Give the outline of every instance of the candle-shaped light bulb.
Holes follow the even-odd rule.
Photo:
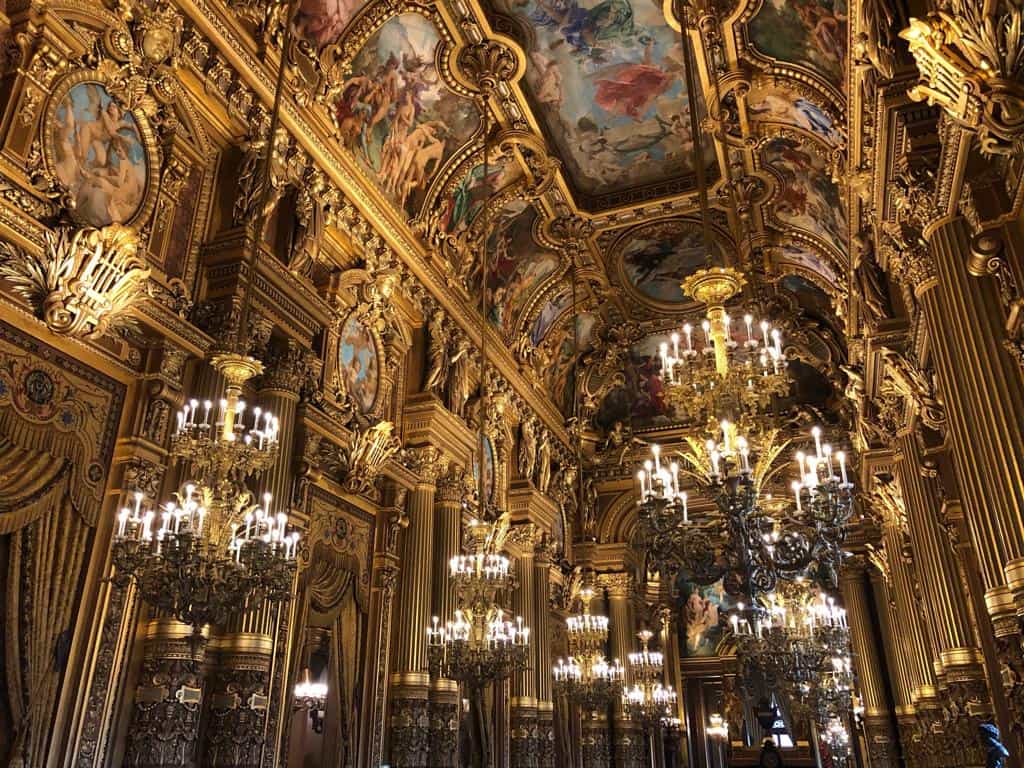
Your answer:
[[[673,358],[679,358],[679,340],[680,338],[678,333],[672,333],[670,338],[673,345]]]
[[[844,485],[848,484],[847,477],[845,456],[845,452],[839,451],[836,455],[840,465],[841,477],[842,482]]]
[[[686,337],[687,349],[688,351],[692,351],[692,326],[688,323],[683,326],[683,330]]]
[[[822,455],[821,446],[821,430],[819,426],[814,426],[811,431],[813,438],[814,436],[816,451],[816,456],[819,461]]]
[[[702,322],[702,328],[704,332],[705,338],[705,344],[709,346],[711,342],[709,333],[710,331],[710,323],[707,319]]]
[[[801,491],[802,487],[801,483],[797,481],[793,481],[791,486],[794,492],[796,500],[796,507],[798,513],[802,512],[801,499]]]

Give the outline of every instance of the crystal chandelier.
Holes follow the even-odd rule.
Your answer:
[[[296,684],[294,690],[294,707],[295,711],[307,710],[310,717],[312,730],[318,734],[323,733],[324,718],[328,689],[326,683],[311,681],[308,667],[304,672],[303,680]]]
[[[742,289],[746,279],[733,268],[715,267],[692,274],[682,285],[684,293],[706,305],[707,312],[698,335],[689,323],[659,347],[666,401],[682,416],[698,423],[716,421],[725,416],[740,422],[748,432],[753,428],[753,416],[767,410],[774,397],[785,395],[789,389],[781,332],[764,320],[756,321],[751,313],[742,314],[742,323],[735,323],[724,304]]]
[[[662,653],[649,650],[648,646],[653,633],[648,630],[643,630],[637,634],[641,642],[641,650],[629,654],[629,666],[634,685],[623,694],[623,705],[631,720],[637,722],[646,730],[662,727],[666,721],[674,717],[677,695],[671,686],[664,686],[662,682],[664,662]]]
[[[852,485],[847,481],[845,456],[820,443],[821,429],[812,430],[817,452],[812,457],[798,452],[800,477],[792,483],[796,508],[792,508],[783,500],[761,494],[763,484],[778,473],[777,459],[786,443],[777,441],[777,432],[769,431],[754,445],[738,433],[734,423],[722,421],[720,439],[710,439],[704,444],[689,439],[689,451],[679,455],[680,461],[663,462],[660,446],[652,446],[652,457],[638,473],[641,495],[639,514],[640,531],[650,567],[673,578],[680,573],[695,584],[710,585],[722,578],[726,592],[760,606],[762,596],[774,590],[778,579],[809,575],[834,587],[846,526],[852,511]],[[681,490],[680,474],[684,474],[715,499],[715,512],[691,520],[687,494]],[[834,475],[837,463],[841,474]]]
[[[277,458],[280,423],[274,415],[255,407],[249,422],[244,401],[240,398],[243,383],[262,369],[260,362],[240,355],[222,355],[212,361],[227,383],[224,397],[215,402],[190,399],[177,416],[177,425],[171,441],[171,457],[186,464],[192,478],[172,500],[152,509],[140,493],[135,493],[133,509],[121,509],[112,550],[116,576],[124,584],[133,578],[144,601],[192,626],[197,635],[205,624],[223,624],[231,615],[254,607],[264,600],[283,601],[289,598],[294,575],[298,533],[288,531],[286,513],[273,514],[269,493],[257,504],[244,482],[268,468]]]
[[[431,674],[458,681],[471,690],[478,691],[495,681],[505,679],[514,672],[525,669],[528,661],[529,629],[518,616],[514,622],[506,620],[506,612],[500,605],[500,598],[510,591],[514,582],[509,559],[500,553],[506,525],[475,520],[470,521],[467,537],[470,552],[451,558],[450,570],[459,608],[455,611],[454,620],[441,625],[438,617],[434,617],[432,626],[428,628],[428,657]]]
[[[624,670],[618,658],[609,663],[604,655],[609,631],[608,617],[591,614],[590,607],[594,594],[592,589],[586,588],[581,591],[582,613],[566,618],[569,655],[568,660],[559,659],[553,670],[555,695],[565,696],[585,711],[598,711],[623,695]]]

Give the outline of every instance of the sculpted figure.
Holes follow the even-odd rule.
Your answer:
[[[539,474],[537,486],[542,493],[546,493],[549,489],[551,478],[551,450],[550,437],[545,429],[541,434],[538,449],[538,454]]]
[[[424,390],[440,393],[444,387],[450,365],[447,352],[451,337],[445,325],[445,317],[442,310],[436,309],[431,316],[428,325],[429,346],[428,355],[428,370],[424,386]]]
[[[468,337],[460,335],[456,343],[455,350],[450,359],[451,371],[449,386],[449,407],[452,412],[461,417],[465,415],[466,406],[472,391],[472,366],[470,358],[471,345]]]
[[[532,481],[536,467],[537,455],[537,440],[533,417],[525,419],[522,423],[519,448],[519,459],[518,466],[520,476]]]

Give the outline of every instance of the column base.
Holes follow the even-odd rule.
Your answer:
[[[538,728],[537,712],[535,701],[525,702],[513,698],[510,716],[510,768],[534,768],[538,765],[540,754],[540,738]]]
[[[864,714],[864,731],[866,746],[869,755],[871,768],[895,768],[898,764],[898,736],[893,730],[890,716],[887,712],[878,714]]]
[[[539,752],[537,764],[539,768],[554,768],[556,759],[554,717],[553,702],[540,701],[537,707],[537,728]]]
[[[430,758],[431,725],[428,698],[426,687],[416,687],[396,686],[392,693],[391,710],[390,756],[391,764],[397,768],[430,768],[432,764]]]
[[[633,722],[626,720],[616,720],[615,745],[616,765],[625,768],[647,768],[649,756],[645,738],[642,732]]]
[[[582,745],[582,765],[588,768],[611,768],[611,745],[609,740],[608,725],[607,721],[604,717],[594,718],[587,717],[583,720],[581,737]]]
[[[450,680],[434,680],[431,685],[429,696],[430,745],[431,765],[440,768],[458,768],[458,745],[461,702],[457,683]]]
[[[143,667],[135,698],[135,703],[123,765],[135,768],[179,768],[196,764],[196,753],[203,688],[203,663],[205,655],[205,637],[198,643],[192,636],[192,628],[173,619],[162,618],[152,620],[147,627]]]
[[[260,768],[265,736],[265,728],[268,705],[267,690],[273,644],[272,638],[263,634],[234,633],[211,640],[210,650],[216,654],[217,666],[211,680],[209,702],[209,724],[207,728],[202,765],[212,768]]]

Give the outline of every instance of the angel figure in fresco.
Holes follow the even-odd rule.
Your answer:
[[[824,3],[812,2],[798,2],[794,4],[795,11],[817,45],[818,49],[831,61],[839,65],[844,61],[846,51],[845,32],[842,22],[847,19],[844,15],[838,14]]]
[[[560,108],[563,101],[562,77],[558,62],[555,58],[545,56],[538,52],[533,52],[532,57],[537,69],[535,90],[535,96],[540,105]]]
[[[646,35],[642,40],[645,44],[644,54],[642,63],[623,63],[606,68],[595,75],[595,103],[610,114],[630,117],[637,121],[643,119],[656,99],[667,91],[673,83],[673,79],[669,71],[653,63],[652,58],[654,38]]]
[[[102,94],[96,85],[90,83],[86,85],[88,98],[87,114],[91,115],[95,114],[97,119],[79,123],[77,129],[77,153],[79,162],[83,167],[104,168],[108,167],[108,152],[115,147],[123,145],[124,140],[120,133],[122,129],[133,130],[133,124],[114,99],[110,99],[105,109],[101,107]]]
[[[348,22],[352,19],[362,6],[361,0],[300,0],[293,22],[295,34],[318,49],[338,40]]]
[[[718,626],[719,620],[718,606],[713,600],[704,597],[696,590],[690,594],[685,606],[685,620],[687,648],[691,653],[699,650],[701,646],[705,641],[708,631]]]
[[[611,47],[615,42],[627,42],[635,33],[634,12],[629,0],[603,0],[590,9],[581,8],[576,0],[537,0],[538,10],[531,15],[531,21],[540,26],[556,26],[565,41],[572,47],[574,53],[598,59],[603,57],[603,47]]]

